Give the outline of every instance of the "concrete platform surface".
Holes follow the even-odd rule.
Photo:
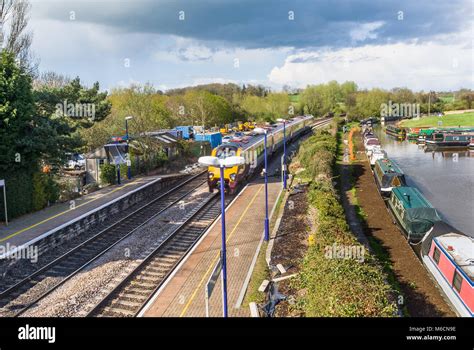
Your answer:
[[[227,252],[228,287],[228,308],[229,316],[250,316],[250,308],[246,305],[239,305],[242,300],[256,255],[263,239],[265,210],[264,184],[259,181],[249,184],[226,210]],[[194,249],[175,271],[150,302],[142,315],[146,317],[193,317],[206,316],[205,299],[205,286],[220,256],[221,238],[221,223],[219,219],[201,239]],[[209,302],[209,316],[218,317],[222,316],[222,303],[221,282],[219,278]],[[275,205],[282,188],[281,183],[273,178],[268,187],[269,197],[269,215]]]
[[[89,212],[110,202],[127,195],[141,188],[160,180],[163,176],[156,176],[139,177],[124,182],[120,185],[115,185],[104,188],[87,195],[82,196],[74,200],[74,207],[72,207],[70,202],[55,204],[40,211],[24,215],[9,222],[9,226],[3,225],[0,226],[0,246],[18,247],[36,238]]]

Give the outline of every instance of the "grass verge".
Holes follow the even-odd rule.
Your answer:
[[[418,119],[404,120],[399,124],[404,127],[438,127],[438,121],[442,121],[441,127],[474,127],[474,112],[468,112],[466,113],[445,115],[441,117],[435,116],[425,117]]]

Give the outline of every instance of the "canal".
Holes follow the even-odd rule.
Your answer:
[[[474,151],[464,150],[449,151],[425,152],[422,146],[408,141],[400,142],[385,134],[379,124],[374,129],[389,157],[395,160],[405,173],[408,185],[417,187],[422,193],[433,205],[437,209],[443,220],[474,238]]]

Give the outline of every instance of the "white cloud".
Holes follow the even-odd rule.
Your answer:
[[[384,23],[383,21],[377,21],[375,22],[369,22],[358,25],[358,27],[353,29],[349,32],[351,38],[354,44],[355,43],[360,41],[364,41],[368,39],[376,39],[378,34],[374,32],[385,24]]]
[[[268,76],[269,82],[281,86],[285,84],[296,87],[304,87],[309,84],[318,84],[333,80],[342,81],[353,80],[362,88],[380,87],[389,89],[395,87],[405,86],[415,90],[425,90],[432,89],[437,90],[456,89],[462,87],[472,87],[473,82],[472,47],[465,43],[470,41],[467,33],[459,33],[455,42],[444,44],[438,42],[418,43],[400,43],[384,45],[370,45],[354,48],[344,48],[335,50],[323,49],[316,52],[303,52],[288,56],[282,66],[273,68]]]

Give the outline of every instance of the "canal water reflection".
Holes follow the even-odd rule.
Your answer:
[[[422,193],[436,208],[443,219],[450,224],[474,238],[474,151],[464,150],[449,151],[425,152],[422,146],[408,141],[400,142],[384,133],[378,124],[374,129],[389,157],[395,160],[405,173],[408,185],[417,187]]]

